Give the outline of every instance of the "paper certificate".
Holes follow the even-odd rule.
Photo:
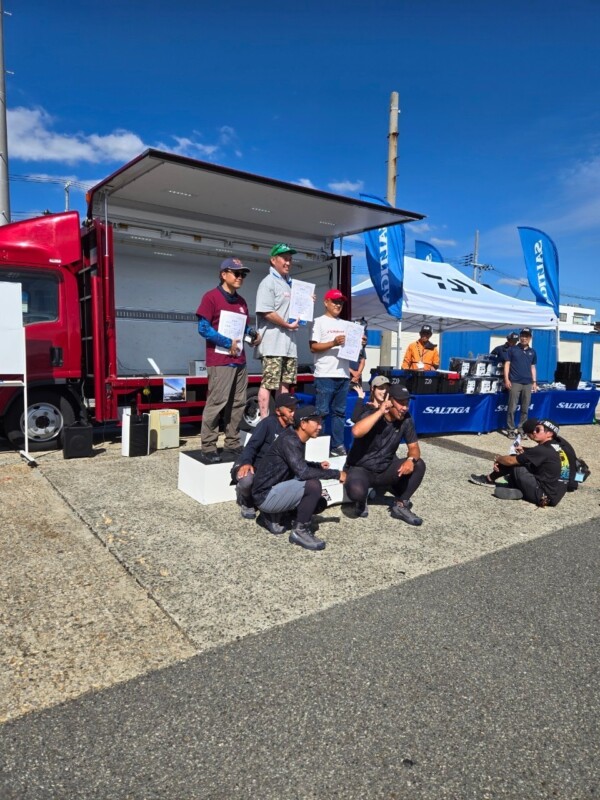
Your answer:
[[[314,313],[314,297],[316,285],[308,282],[292,279],[291,294],[288,315],[289,320],[297,320],[301,322],[309,322],[313,321]]]
[[[364,327],[360,324],[347,321],[345,333],[345,344],[339,347],[338,358],[342,358],[351,361],[357,361],[359,356],[362,345],[362,339],[364,335]]]
[[[243,347],[243,338],[246,326],[247,319],[246,315],[228,311],[221,311],[219,320],[218,333],[230,339],[239,341],[238,348],[236,355],[241,354]],[[231,355],[229,348],[216,346],[214,351],[217,353]]]

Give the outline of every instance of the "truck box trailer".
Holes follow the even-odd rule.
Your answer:
[[[88,194],[87,218],[81,223],[78,212],[65,212],[14,223],[0,228],[0,281],[22,284],[29,394],[26,424],[21,389],[0,385],[0,419],[5,436],[17,447],[22,443],[25,423],[31,448],[42,449],[60,445],[64,427],[83,417],[102,424],[119,420],[125,407],[140,413],[159,408],[178,408],[182,422],[200,422],[206,398],[207,378],[190,366],[205,358],[204,341],[197,332],[196,309],[202,294],[219,283],[219,263],[228,256],[239,257],[251,271],[241,290],[253,317],[257,286],[269,268],[269,250],[277,241],[289,242],[297,251],[291,276],[317,284],[317,312],[324,291],[336,286],[350,297],[351,257],[333,257],[333,241],[364,231],[421,219],[421,215],[312,189],[150,149],[95,186]],[[249,391],[243,426],[249,428],[259,420],[256,399],[261,373],[260,364],[248,347]],[[298,333],[300,389],[312,382],[309,325]],[[165,398],[164,387],[173,378],[184,378],[185,398]]]

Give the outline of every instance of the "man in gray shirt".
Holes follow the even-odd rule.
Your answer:
[[[256,356],[262,360],[262,378],[258,396],[259,409],[262,418],[269,416],[269,402],[272,391],[289,392],[290,385],[295,384],[297,377],[297,348],[295,333],[299,326],[298,321],[289,322],[289,307],[291,295],[291,279],[289,275],[295,250],[287,244],[279,243],[273,247],[270,253],[270,272],[261,282],[257,290],[256,305],[260,343],[256,349]]]

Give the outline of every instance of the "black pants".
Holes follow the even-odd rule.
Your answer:
[[[399,459],[395,456],[390,465],[382,472],[378,473],[367,470],[361,467],[349,467],[345,484],[346,495],[354,502],[365,502],[370,488],[387,489],[394,495],[395,499],[404,502],[408,501],[419,487],[423,479],[426,469],[425,462],[421,458],[414,465],[413,473],[407,475],[399,476],[397,472],[406,459]]]
[[[508,467],[500,465],[498,473],[493,473],[492,477],[499,476],[505,477],[509,486],[520,490],[523,494],[523,499],[529,502],[537,505],[541,504],[544,493],[533,474],[524,466],[520,466]]]

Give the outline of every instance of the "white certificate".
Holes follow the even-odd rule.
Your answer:
[[[221,311],[219,320],[218,333],[232,340],[239,340],[236,356],[240,354],[243,348],[243,338],[246,326],[247,319],[246,315],[228,311]],[[224,347],[217,346],[214,351],[217,353],[231,355],[230,350]]]
[[[292,279],[291,294],[288,316],[289,320],[297,320],[301,322],[309,322],[313,320],[314,314],[314,297],[316,285],[308,282]]]
[[[339,347],[338,357],[352,361],[357,361],[362,345],[362,339],[364,335],[364,328],[360,323],[346,322],[345,339],[345,344]]]

